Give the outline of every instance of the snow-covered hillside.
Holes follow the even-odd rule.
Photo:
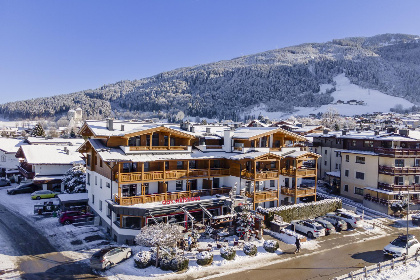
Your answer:
[[[349,79],[343,73],[333,77],[334,85],[324,84],[320,85],[321,93],[335,86],[336,90],[331,95],[334,99],[333,103],[316,107],[296,107],[297,111],[292,114],[297,116],[300,115],[306,116],[312,114],[322,113],[326,111],[330,108],[336,109],[340,115],[349,116],[375,112],[389,112],[395,105],[399,104],[404,108],[412,107],[414,104],[402,98],[385,94],[377,90],[367,89],[351,83]],[[281,112],[267,112],[265,105],[261,105],[254,108],[251,114],[256,115],[262,114],[263,116],[267,116],[272,119],[278,119],[285,116],[285,114]],[[346,103],[351,100],[363,101],[365,105],[335,104],[340,100]]]

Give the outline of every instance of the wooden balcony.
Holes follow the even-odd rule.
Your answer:
[[[274,179],[278,179],[280,174],[279,173],[277,170],[267,171],[258,171],[257,173],[245,171],[244,170],[240,173],[243,178],[255,180]]]
[[[296,193],[294,188],[291,188],[281,187],[281,194],[289,196],[295,196],[297,193],[297,197],[313,196],[316,195],[316,189],[314,188],[297,188],[297,192]]]
[[[158,181],[173,180],[193,178],[207,177],[211,177],[230,176],[230,170],[226,168],[213,168],[211,169],[200,169],[180,170],[156,171],[144,172],[142,175],[142,172],[121,173],[121,183],[145,182]],[[118,173],[115,177],[118,178]]]
[[[379,154],[388,156],[393,157],[419,157],[420,155],[420,150],[412,149],[404,149],[400,148],[396,149],[386,148],[376,148],[374,151]]]
[[[188,146],[150,146],[129,146],[129,150],[132,151],[161,151],[170,150],[174,151],[181,150],[188,150]]]
[[[183,191],[177,192],[164,193],[152,194],[139,196],[119,197],[116,193],[114,196],[114,200],[117,204],[122,205],[131,205],[147,203],[156,202],[160,202],[166,200],[176,200],[181,198],[185,198],[203,196],[207,196],[219,194],[228,194],[232,188],[214,188],[216,189],[202,190]]]
[[[255,200],[252,202],[256,203],[260,203],[270,201],[278,200],[279,198],[279,196],[277,190],[274,190],[270,191],[259,191],[255,192]],[[252,193],[246,192],[245,195],[250,198],[254,199],[254,193]]]
[[[409,185],[398,185],[382,183],[379,182],[378,185],[378,189],[395,192],[404,191],[409,191],[407,190],[414,191],[420,191],[420,186],[419,184]]]
[[[316,168],[304,168],[292,169],[288,169],[284,168],[281,172],[282,175],[290,177],[315,177],[316,175]]]
[[[380,174],[391,175],[413,175],[420,174],[420,167],[392,167],[381,165],[379,165],[378,170]]]
[[[23,164],[22,164],[18,166],[18,169],[23,176],[28,179],[33,179],[35,177],[35,173],[30,170],[29,171],[29,167]]]

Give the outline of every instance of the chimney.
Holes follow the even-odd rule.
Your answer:
[[[375,130],[374,133],[375,136],[378,136],[379,134],[379,130]]]
[[[401,136],[404,136],[408,137],[409,135],[409,130],[407,129],[401,129],[400,128],[399,133]]]
[[[324,136],[326,134],[328,134],[328,130],[324,129],[323,132]]]
[[[211,133],[211,128],[210,127],[206,127],[206,133]]]
[[[121,124],[121,131],[124,131],[125,128],[123,124]]]
[[[342,135],[346,135],[347,134],[347,130],[342,130]]]
[[[106,126],[109,131],[113,131],[113,119],[109,118],[107,119],[106,120]]]
[[[229,130],[225,130],[224,133],[224,143],[223,147],[226,153],[227,152],[232,152],[232,138],[234,134],[234,127],[230,127],[232,128]]]

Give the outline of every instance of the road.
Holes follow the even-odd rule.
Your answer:
[[[360,240],[356,240],[350,236],[344,238],[340,237],[324,241],[318,251],[303,251],[297,255],[291,254],[293,248],[278,257],[286,261],[274,264],[220,277],[216,277],[211,279],[236,280],[249,280],[253,279],[276,280],[280,279],[307,280],[330,279],[345,274],[363,267],[387,260],[387,258],[383,255],[382,250],[402,229],[392,229],[391,236],[387,236],[380,238],[363,241],[363,234]],[[418,239],[420,238],[420,230],[411,229],[409,234],[415,234]]]
[[[9,210],[0,203],[0,233],[4,239],[8,240],[10,245],[16,253],[18,260],[17,269],[19,270],[22,279],[35,280],[40,279],[44,280],[55,279],[101,279],[92,274],[88,265],[84,262],[80,260],[73,260],[66,256],[62,252],[58,252],[42,234],[21,216]]]

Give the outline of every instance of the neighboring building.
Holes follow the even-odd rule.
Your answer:
[[[0,137],[0,173],[2,176],[6,176],[8,171],[9,172],[17,170],[19,164],[19,160],[15,157],[16,153],[21,145],[25,145],[23,139],[16,139],[10,138]]]
[[[302,178],[316,179],[316,162],[319,156],[294,145],[307,140],[303,136],[275,127],[251,127],[232,129],[226,126],[222,133],[221,127],[207,126],[205,131],[197,126],[192,133],[190,127],[159,124],[108,120],[104,122],[87,120],[80,130],[80,135],[90,138],[78,149],[86,160],[87,172],[87,189],[89,193],[89,206],[100,218],[100,223],[106,227],[113,238],[120,243],[131,243],[141,227],[159,221],[184,224],[190,222],[193,216],[197,223],[209,217],[230,214],[235,203],[218,194],[229,194],[233,186],[237,185],[236,194],[241,202],[249,200],[255,208],[259,206],[268,207],[300,202],[300,198],[309,197],[316,200],[316,186],[306,186],[302,184]]]
[[[368,131],[346,132],[342,134],[333,133],[322,135],[314,135],[314,146],[323,156],[319,169],[320,175],[333,175],[336,171],[340,170],[341,195],[363,203],[367,207],[386,213],[391,213],[390,206],[394,201],[400,199],[401,194],[406,194],[410,192],[411,199],[416,204],[411,209],[420,209],[419,199],[420,189],[420,132],[400,129],[399,133],[389,132]],[[338,168],[331,170],[335,163]],[[341,156],[334,157],[334,152]]]
[[[20,162],[18,168],[20,172],[27,180],[31,180],[36,184],[42,185],[43,189],[52,189],[60,187],[62,190],[61,183],[63,175],[71,168],[75,165],[85,163],[81,156],[77,151],[79,145],[44,145],[40,144],[38,145],[22,145],[17,152],[16,155]]]

